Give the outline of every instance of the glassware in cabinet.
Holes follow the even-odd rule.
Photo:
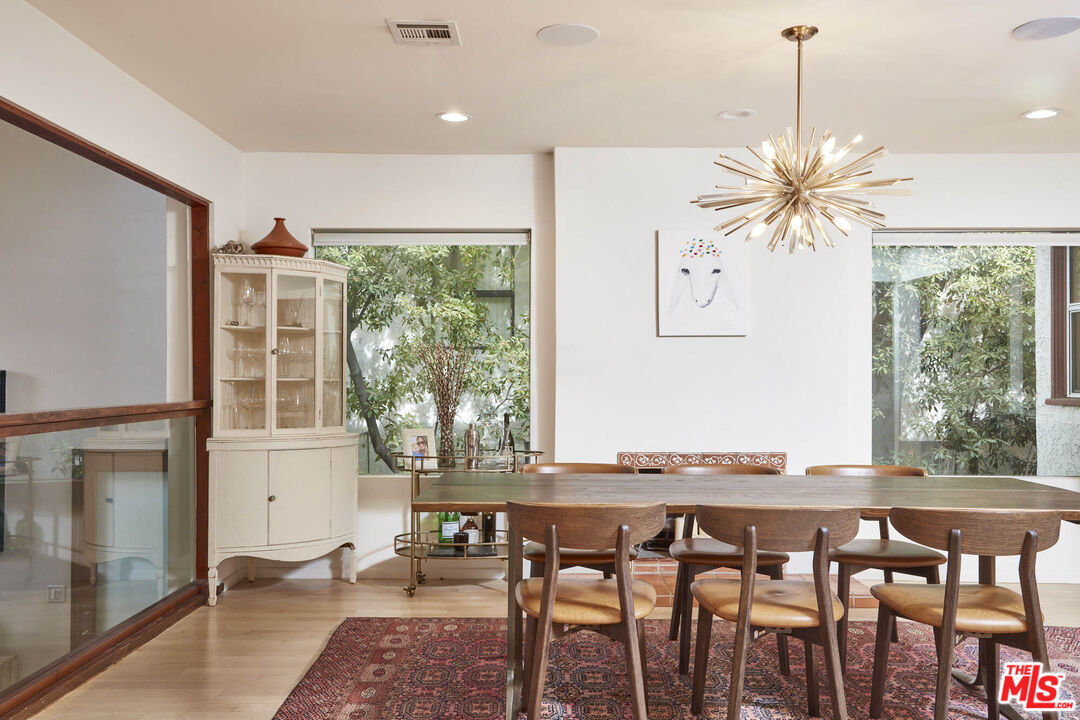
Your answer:
[[[274,426],[276,430],[291,429],[315,429],[316,337],[316,275],[292,274],[278,270],[274,274],[275,294],[274,316],[276,371]]]
[[[323,281],[322,292],[322,427],[343,427],[344,353],[344,283],[328,279]]]
[[[266,430],[267,304],[269,273],[265,271],[248,272],[231,271],[220,274],[217,296],[218,305],[216,309],[218,341],[217,363],[219,428],[226,431],[262,431]]]

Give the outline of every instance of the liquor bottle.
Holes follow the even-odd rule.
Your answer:
[[[439,511],[439,518],[440,525],[439,534],[439,542],[443,544],[451,544],[453,541],[453,535],[460,531],[460,514],[457,512]]]
[[[476,522],[476,513],[463,513],[464,520],[460,530],[466,533],[468,537],[467,543],[479,543],[481,535],[479,527]]]
[[[499,450],[499,456],[513,456],[514,452],[514,440],[510,428],[510,414],[505,412],[502,438]]]
[[[486,543],[494,543],[496,540],[496,516],[494,512],[484,512],[482,519],[482,541]]]
[[[479,465],[479,453],[480,435],[474,423],[470,423],[466,432],[464,445],[466,458],[466,469],[476,469]]]

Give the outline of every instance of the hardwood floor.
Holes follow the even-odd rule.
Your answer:
[[[413,599],[405,597],[399,581],[358,580],[355,586],[336,580],[261,580],[253,584],[242,583],[222,596],[216,609],[202,607],[121,661],[34,717],[39,720],[263,720],[271,717],[345,616],[497,616],[505,613],[506,587],[502,581],[432,583],[421,587]],[[1080,585],[1041,585],[1040,592],[1048,625],[1080,625]],[[874,619],[876,610],[857,608],[852,614],[853,620]],[[652,617],[668,618],[670,608],[658,608]]]

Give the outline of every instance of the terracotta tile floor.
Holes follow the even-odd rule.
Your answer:
[[[635,578],[649,582],[657,590],[657,607],[671,607],[675,588],[677,563],[669,559],[640,559],[634,562],[633,572]],[[857,577],[851,581],[851,608],[877,608],[877,601],[870,595],[869,586],[859,581]],[[721,569],[702,574],[697,577],[712,576],[738,579],[739,575],[737,570]],[[812,574],[796,574],[788,576],[789,579],[813,580]],[[832,576],[832,585],[836,587],[836,576]]]

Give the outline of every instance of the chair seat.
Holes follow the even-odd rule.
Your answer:
[[[552,619],[554,623],[578,625],[603,625],[618,624],[622,622],[617,584],[617,579],[560,579],[556,587],[555,605]],[[533,578],[520,581],[516,586],[515,595],[519,605],[528,616],[539,617],[543,585],[543,578]],[[636,579],[631,585],[634,607],[635,619],[642,619],[651,613],[656,604],[656,592],[651,584]]]
[[[814,583],[809,581],[775,580],[758,580],[755,584],[750,616],[751,625],[759,627],[785,628],[790,627],[816,627],[820,626]],[[734,580],[706,579],[694,582],[691,586],[692,593],[703,607],[722,619],[736,621],[738,616],[741,581]],[[843,604],[830,590],[833,606],[834,619],[839,620],[844,614]]]
[[[615,563],[615,549],[589,550],[566,548],[560,548],[560,565],[564,567],[602,565],[611,565]],[[523,548],[523,555],[524,559],[531,562],[544,563],[546,559],[546,549],[543,544],[530,542]],[[629,551],[629,558],[632,562],[637,558],[638,552],[636,548],[631,547]]]
[[[956,630],[962,632],[997,633],[1017,633],[1026,632],[1027,626],[1022,596],[1010,589],[994,585],[961,584],[959,590]],[[872,595],[900,616],[934,627],[942,626],[945,586],[901,583],[877,584],[871,588]]]
[[[669,547],[670,556],[677,561],[700,565],[708,565],[728,567],[741,566],[743,557],[742,549],[712,538],[702,537],[675,540]],[[791,559],[788,554],[781,552],[759,551],[757,557],[758,566],[783,565]]]
[[[946,562],[946,557],[937,551],[912,543],[897,540],[867,539],[855,540],[831,550],[829,556],[831,561],[854,565],[860,565],[881,568],[902,568],[941,565]]]

